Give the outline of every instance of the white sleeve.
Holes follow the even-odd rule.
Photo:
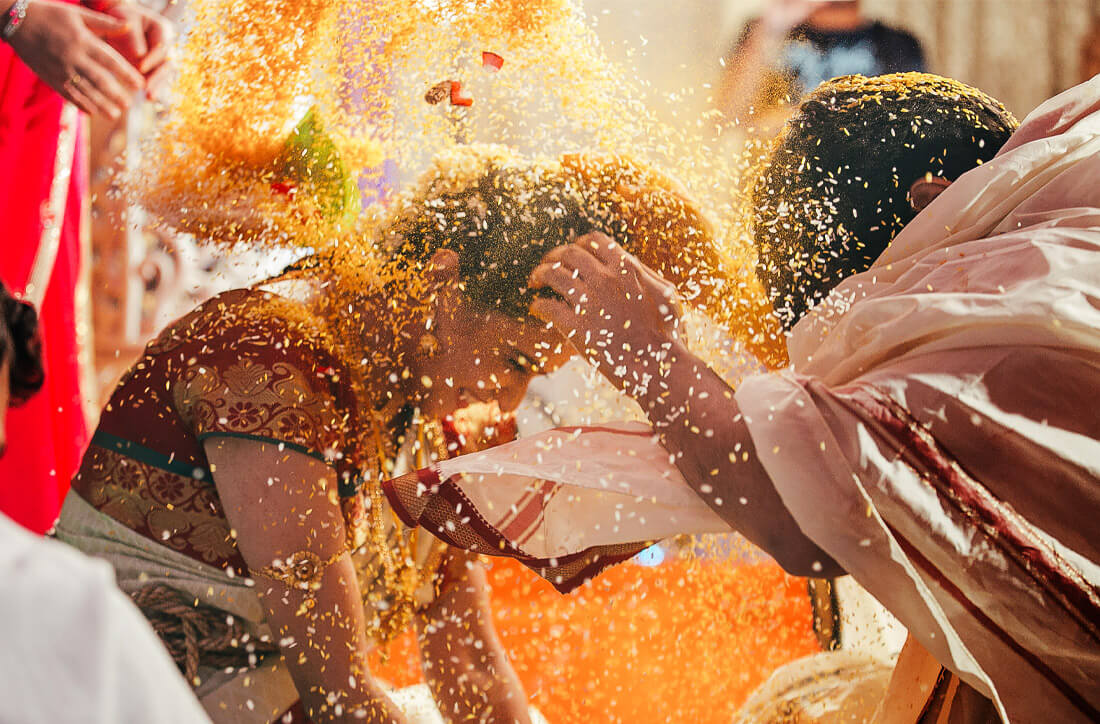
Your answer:
[[[166,651],[138,609],[115,585],[109,564],[87,558],[57,542],[41,540],[14,528],[10,521],[1,520],[0,529],[0,563],[0,639],[4,642],[0,659],[0,721],[22,724],[62,724],[69,722],[100,724],[180,724],[210,721]]]
[[[1065,554],[1066,529],[1084,528],[1095,519],[1095,479],[1087,462],[1100,460],[1098,441],[1059,427],[1057,414],[1043,415],[1043,434],[1028,435],[1030,424],[989,403],[1015,378],[1014,400],[1022,397],[1021,382],[1045,373],[1071,379],[1070,389],[1085,389],[1072,375],[1074,367],[1048,349],[1032,359],[1026,376],[1008,363],[1025,355],[1000,352],[1001,364],[978,365],[986,374],[952,374],[953,357],[943,354],[923,361],[933,373],[886,376],[839,390],[787,373],[750,378],[735,395],[761,460],[784,504],[806,534],[892,612],[936,659],[995,701],[1008,721],[1096,721],[1100,697],[1095,685],[1100,659],[1089,617],[1098,604],[1086,577]],[[1034,524],[1042,510],[1026,502],[1036,480],[1042,481],[1038,500],[1063,490],[1079,511],[1047,531]],[[1046,396],[1081,414],[1065,416],[1072,421],[1087,415],[1049,391]],[[918,419],[897,400],[902,399],[926,417]],[[953,391],[950,381],[966,386],[963,392]]]

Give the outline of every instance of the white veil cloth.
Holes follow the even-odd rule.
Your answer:
[[[749,377],[735,395],[763,467],[804,533],[837,561],[897,617],[935,658],[992,699],[1008,721],[1100,721],[1100,338],[1100,81],[1099,76],[1052,99],[1031,114],[994,160],[962,176],[910,224],[867,272],[849,278],[793,329],[788,345],[793,366],[783,372]],[[422,524],[449,544],[521,559],[565,592],[656,538],[729,529],[689,488],[646,427],[627,424],[553,431],[485,452],[450,460],[387,484],[387,497],[408,524]]]

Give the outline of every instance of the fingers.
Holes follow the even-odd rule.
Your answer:
[[[624,266],[623,257],[628,255],[612,238],[601,232],[595,231],[580,237],[575,241],[576,245],[584,249],[610,270],[617,270]]]
[[[106,115],[105,109],[101,109],[78,87],[66,82],[57,89],[60,94],[66,100],[74,104],[79,110],[90,115]]]
[[[129,98],[113,78],[99,67],[91,66],[86,70],[79,73],[80,81],[76,89],[95,105],[98,115],[105,116],[114,119],[118,119],[129,105]]]
[[[619,275],[628,271],[633,273],[638,282],[645,290],[667,298],[675,294],[675,288],[665,279],[623,248],[611,238],[599,232],[593,232],[578,239],[578,244],[583,244],[585,248],[591,250],[591,254],[610,271],[618,270]]]
[[[636,274],[637,279],[645,292],[650,293],[667,300],[676,296],[676,287],[663,277],[635,258],[631,256],[629,260]]]
[[[131,23],[128,28],[128,40],[135,59],[142,59],[146,58],[148,51],[148,47],[145,30],[140,21],[136,23]]]
[[[571,338],[576,334],[577,324],[577,315],[572,306],[562,300],[542,297],[537,299],[531,304],[530,311],[531,315],[547,324],[549,328],[555,329],[566,338]]]
[[[104,43],[97,43],[90,48],[89,56],[111,75],[116,82],[129,89],[132,94],[145,86],[145,78],[132,66],[113,48]]]
[[[169,45],[172,34],[171,25],[159,18],[147,18],[148,25],[145,37],[147,41],[147,54],[142,58],[139,68],[140,72],[146,76],[148,84],[152,86],[152,76],[158,74],[163,68],[168,56]],[[164,74],[160,73],[159,77],[163,78]]]
[[[130,95],[109,72],[99,65],[93,62],[85,62],[78,70],[76,75],[67,83],[84,94],[89,100],[97,106],[100,114],[108,116],[113,119],[117,119],[130,104]]]
[[[169,63],[163,63],[146,77],[146,95],[149,99],[153,99],[156,94],[167,82],[170,76],[171,66]]]
[[[123,19],[105,13],[77,7],[84,25],[93,33],[101,38],[110,39],[126,35],[129,30],[129,24]]]
[[[529,286],[534,289],[548,287],[567,299],[571,301],[577,301],[582,293],[578,286],[584,283],[574,271],[566,267],[559,262],[542,263],[532,272],[529,282]]]
[[[552,250],[544,256],[542,263],[559,264],[576,272],[579,277],[594,281],[604,270],[598,260],[586,249],[574,243],[561,246]]]

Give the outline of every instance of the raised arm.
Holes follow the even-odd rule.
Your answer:
[[[485,570],[475,557],[460,551],[450,551],[443,564],[443,576],[439,595],[418,620],[417,629],[423,670],[440,710],[448,721],[460,722],[475,721],[487,724],[530,724],[526,695],[493,628]]]
[[[728,523],[775,558],[790,573],[820,577],[842,574],[835,562],[801,532],[758,459],[749,431],[734,399],[734,390],[687,348],[680,337],[674,287],[641,264],[607,236],[595,232],[551,252],[532,274],[531,287],[552,287],[564,300],[542,297],[532,304],[532,313],[556,326],[609,380],[642,405],[685,480]]]
[[[212,437],[204,444],[219,495],[241,552],[254,577],[272,629],[309,717],[315,722],[360,721],[381,724],[403,724],[405,720],[370,675],[366,661],[371,645],[366,635],[364,610],[358,582],[346,545],[345,531],[334,470],[305,454],[278,450],[278,444],[224,437]],[[289,575],[288,567],[302,575]]]
[[[808,17],[814,6],[812,0],[778,0],[769,4],[762,17],[748,26],[740,40],[724,61],[724,69],[718,85],[716,102],[719,109],[731,120],[746,120],[764,85],[765,79],[774,66],[791,30]]]

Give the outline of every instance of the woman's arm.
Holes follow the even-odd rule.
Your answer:
[[[306,710],[313,722],[359,721],[383,724],[403,724],[403,717],[371,677],[366,662],[370,648],[358,580],[346,548],[346,538],[335,473],[328,466],[303,454],[278,450],[278,444],[215,436],[204,443],[218,493],[240,550],[254,577],[273,633],[278,642]],[[277,570],[297,561],[305,591],[296,580]]]
[[[460,722],[475,721],[490,724],[530,724],[527,699],[520,682],[509,662],[492,624],[485,570],[475,557],[460,551],[449,551],[443,565],[443,578],[439,595],[418,620],[418,636],[423,670],[440,710],[448,721]]]
[[[792,574],[820,577],[843,574],[833,560],[801,532],[756,456],[754,444],[733,395],[733,390],[682,342],[673,286],[652,272],[605,235],[594,232],[549,253],[531,277],[531,287],[551,287],[565,299],[540,298],[533,303],[531,311],[574,340],[589,340],[577,348],[612,382],[642,405],[686,481],[725,521],[771,555]]]

